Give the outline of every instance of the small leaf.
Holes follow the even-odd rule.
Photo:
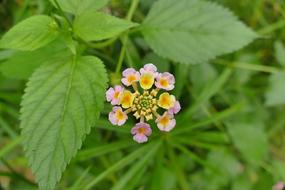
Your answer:
[[[268,146],[267,137],[266,133],[264,130],[264,128],[261,123],[257,122],[248,122],[242,121],[240,122],[228,122],[227,125],[227,129],[232,139],[234,144],[241,153],[243,156],[250,164],[257,165],[261,164],[264,159],[266,158]]]
[[[78,15],[87,11],[95,11],[102,8],[107,4],[109,0],[57,0],[58,3],[60,7],[63,11],[68,12],[73,14]],[[50,0],[55,7],[57,8],[55,1],[56,0]]]
[[[80,147],[85,136],[90,132],[91,128],[98,119],[100,112],[103,108],[104,97],[107,80],[106,72],[101,61],[95,57],[88,56],[65,60],[59,60],[51,64],[45,64],[35,71],[28,82],[22,102],[21,117],[21,124],[24,149],[30,165],[39,185],[41,190],[49,190],[54,189],[55,185],[60,178],[67,165]]]
[[[38,16],[33,16],[19,23],[10,29],[2,38],[0,42],[0,48],[4,48],[20,50],[26,50],[30,51],[35,50],[46,45],[55,39],[58,35],[57,26],[58,28],[58,26],[54,19],[48,16],[42,15],[36,15]]]
[[[277,41],[277,43],[276,41],[274,45],[275,53],[275,57],[279,64],[283,66],[285,66],[285,48],[283,44],[279,41]]]
[[[34,51],[20,51],[13,54],[7,61],[3,62],[0,66],[0,72],[2,72],[4,76],[9,77],[7,78],[24,79],[28,79],[36,68],[43,64],[47,62],[50,63],[59,59],[63,59],[65,57],[71,56],[71,52],[67,49],[67,47],[62,44],[62,42],[56,40],[50,44],[49,44],[45,47],[38,49]]]
[[[137,26],[137,24],[126,20],[120,19],[116,17],[106,14],[98,12],[86,12],[82,14],[78,16],[77,16],[74,22],[74,30],[77,35],[83,39],[87,41],[95,41],[107,39],[115,36],[132,27]]]
[[[181,0],[178,2],[175,0],[158,0],[152,7],[143,24],[142,31],[146,41],[149,45],[157,54],[178,62],[192,64],[205,62],[218,56],[235,51],[243,47],[258,37],[252,30],[247,27],[234,16],[232,12],[216,3],[198,0]]]
[[[285,90],[284,86],[285,80],[285,73],[283,72],[281,73],[277,73],[270,76],[269,83],[269,88],[266,94],[266,105],[269,106],[277,106],[284,105],[285,103]]]

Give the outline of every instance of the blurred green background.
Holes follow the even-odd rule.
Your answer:
[[[156,63],[160,71],[171,71],[176,77],[176,86],[175,93],[182,105],[182,112],[177,119],[177,129],[189,126],[190,130],[184,133],[178,130],[172,134],[158,134],[156,138],[161,144],[157,151],[150,146],[143,151],[141,146],[132,142],[129,131],[134,122],[130,121],[124,128],[118,128],[111,126],[106,118],[110,108],[107,104],[100,120],[85,141],[82,149],[67,168],[56,189],[83,189],[91,182],[97,183],[92,188],[102,190],[110,189],[171,190],[179,189],[204,190],[270,190],[274,184],[285,179],[285,49],[285,0],[212,0],[232,10],[240,19],[263,37],[239,51],[199,65],[184,65],[171,62],[160,57],[151,51],[139,34],[134,33],[127,45],[127,54],[124,67],[132,65],[137,68],[148,62]],[[33,176],[29,168],[20,143],[19,112],[21,97],[29,76],[35,68],[34,62],[41,59],[49,59],[40,55],[32,57],[22,52],[17,52],[10,50],[0,50],[0,189],[20,190],[37,189]],[[0,0],[0,36],[18,22],[34,14],[50,14],[55,10],[47,0]],[[100,57],[106,65],[110,75],[111,82],[115,82],[119,76],[112,75],[120,50],[120,42],[115,41],[112,45],[104,48],[88,49],[88,53]],[[120,17],[125,16],[130,4],[130,0],[112,0],[104,10]],[[134,16],[134,21],[142,22],[154,0],[142,0]],[[144,157],[138,156],[137,150],[146,152]],[[27,61],[31,64],[19,65]],[[23,53],[27,60],[23,60]],[[154,150],[156,154],[149,154]]]

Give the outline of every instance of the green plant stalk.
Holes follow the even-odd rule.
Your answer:
[[[73,30],[73,26],[69,19],[67,18],[64,12],[60,6],[57,0],[54,0],[54,1],[56,5],[59,10],[60,14],[64,17],[71,29]]]
[[[15,139],[17,138],[17,133],[13,131],[13,130],[5,120],[0,116],[0,125],[4,131],[8,134],[10,138]]]
[[[17,138],[12,140],[9,144],[4,147],[1,148],[0,153],[0,158],[4,158],[6,155],[7,154],[17,146],[21,143],[22,140],[21,137],[17,137]]]
[[[270,66],[262,65],[258,65],[247,63],[240,62],[236,62],[230,63],[224,60],[217,60],[216,64],[224,65],[228,67],[243,69],[253,71],[259,72],[272,73],[278,73],[284,71],[284,69]]]
[[[14,176],[14,177],[27,183],[34,186],[37,186],[37,184],[29,180],[20,174],[16,171],[14,169],[7,161],[2,158],[1,157],[1,162],[12,172],[12,176]]]
[[[181,190],[189,190],[190,187],[185,177],[185,173],[184,175],[182,168],[178,165],[178,160],[175,155],[173,149],[173,147],[168,144],[170,143],[166,144],[168,145],[168,154],[175,173],[176,173],[177,179],[181,188]]]
[[[183,153],[189,157],[194,161],[201,165],[202,166],[208,168],[217,173],[218,173],[217,169],[215,168],[204,160],[202,159],[201,158],[190,151],[185,147],[183,145],[175,143],[173,143],[174,147],[175,147],[181,151]]]
[[[128,39],[127,34],[123,34],[121,39],[122,47],[120,53],[119,58],[115,72],[117,75],[121,71],[122,65],[126,52],[126,44]],[[134,13],[136,9],[137,8],[140,1],[141,0],[133,0],[130,7],[126,17],[126,20],[131,21]]]
[[[177,135],[186,133],[191,131],[195,129],[199,129],[200,128],[208,125],[217,121],[221,120],[234,114],[238,112],[241,108],[243,104],[237,104],[219,113],[214,115],[210,118],[205,119],[199,122],[192,124],[186,126],[173,131],[171,134],[172,135]],[[182,125],[181,123],[180,125]]]
[[[149,144],[143,146],[138,149],[130,154],[119,161],[117,162],[109,168],[102,173],[98,175],[95,179],[91,181],[86,185],[85,190],[89,190],[90,189],[99,182],[105,178],[109,175],[120,169],[124,168],[127,165],[131,163],[140,156],[143,156],[148,149],[152,146],[153,146],[153,143],[149,143]]]

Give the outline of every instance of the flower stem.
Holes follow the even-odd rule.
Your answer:
[[[124,34],[123,35],[121,39],[122,47],[120,53],[119,58],[116,69],[116,74],[120,74],[119,73],[121,69],[122,65],[126,52],[126,46],[128,38],[126,33]],[[135,11],[138,5],[140,0],[133,0],[130,7],[126,17],[126,20],[131,21],[134,13],[135,13]]]

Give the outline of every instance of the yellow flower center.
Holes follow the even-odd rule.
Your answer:
[[[162,78],[162,79],[159,80],[159,84],[163,87],[168,87],[169,84],[167,79]]]
[[[136,95],[133,103],[132,110],[134,113],[135,111],[134,116],[138,119],[142,117],[145,117],[146,120],[149,120],[153,118],[152,112],[157,110],[157,101],[153,95],[147,91],[145,91],[142,95],[138,93]]]
[[[117,110],[116,112],[116,116],[117,120],[123,120],[125,116],[124,115],[124,114],[121,110]]]
[[[124,90],[120,99],[120,104],[121,104],[123,108],[128,108],[132,106],[134,98],[134,96],[130,91],[126,90],[125,91]]]
[[[165,109],[168,109],[174,106],[175,102],[175,98],[174,96],[169,94],[170,93],[164,92],[166,93],[162,93],[159,98],[158,103],[159,106]]]
[[[171,119],[167,116],[163,116],[159,121],[160,124],[164,126],[167,126],[170,120]]]
[[[146,132],[145,128],[141,127],[142,128],[138,128],[138,133],[141,134],[145,134]]]
[[[114,98],[117,99],[119,98],[120,92],[118,91],[117,90],[114,94]]]
[[[134,82],[136,80],[136,76],[134,75],[130,75],[127,77],[127,81],[130,83]]]
[[[150,74],[146,73],[142,75],[140,79],[140,84],[142,88],[146,90],[151,88],[154,82],[154,77]]]

